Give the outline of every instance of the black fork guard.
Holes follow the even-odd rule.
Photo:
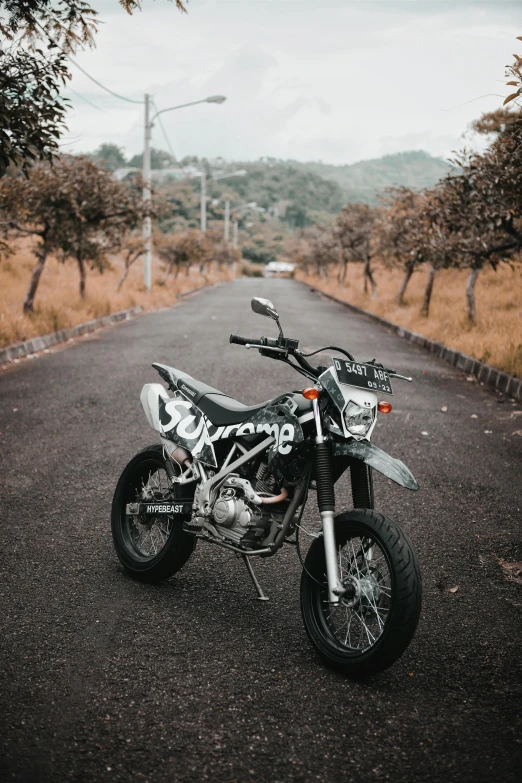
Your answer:
[[[408,467],[400,460],[394,458],[368,441],[350,441],[341,442],[337,441],[332,441],[332,457],[348,457],[359,461],[369,466],[401,486],[414,491],[419,490],[419,485]]]

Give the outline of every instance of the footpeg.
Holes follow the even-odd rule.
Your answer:
[[[198,517],[192,519],[184,521],[182,528],[184,532],[190,533],[196,535],[200,534],[203,530],[202,526],[199,522]]]

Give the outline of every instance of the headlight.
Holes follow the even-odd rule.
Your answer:
[[[349,401],[344,411],[344,417],[347,430],[354,436],[364,437],[370,429],[374,419],[374,410],[371,408],[364,408],[353,402]]]

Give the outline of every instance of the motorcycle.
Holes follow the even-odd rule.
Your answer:
[[[130,461],[118,481],[112,505],[112,533],[116,552],[123,566],[137,579],[153,583],[171,577],[188,562],[198,541],[216,545],[242,557],[260,600],[267,600],[250,562],[256,557],[274,557],[286,543],[295,547],[302,567],[300,597],[303,622],[310,640],[325,663],[353,677],[364,677],[382,671],[394,663],[404,651],[414,635],[421,609],[421,578],[417,560],[408,537],[392,519],[374,509],[373,470],[411,491],[420,488],[407,466],[375,446],[370,439],[379,415],[392,411],[389,401],[378,401],[378,395],[392,395],[391,379],[411,380],[374,360],[358,363],[348,351],[331,345],[306,354],[299,350],[299,340],[285,337],[276,309],[268,299],[253,298],[252,310],[275,321],[279,336],[254,339],[230,335],[230,343],[258,350],[261,356],[289,364],[310,383],[301,391],[292,391],[250,407],[175,368],[157,362],[152,365],[166,384],[148,383],[142,389],[141,402],[150,425],[159,435],[161,443],[145,448]],[[300,539],[304,509],[312,492],[316,492],[321,531],[315,535],[304,559]],[[335,514],[334,485],[348,470],[354,509]],[[332,367],[314,366],[307,359],[326,350],[334,354]]]

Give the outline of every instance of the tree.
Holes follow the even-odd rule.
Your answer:
[[[485,112],[477,119],[471,123],[472,130],[481,135],[485,135],[496,134],[504,132],[509,124],[520,118],[520,112],[504,108],[499,108],[491,112]]]
[[[317,225],[301,231],[293,241],[288,244],[286,252],[291,262],[300,267],[307,273],[311,268],[320,278],[324,274],[328,275],[329,269],[332,264],[337,264],[339,259],[339,247],[337,239],[331,226],[323,226]]]
[[[170,166],[176,165],[176,159],[171,154],[164,150],[158,149],[153,147],[151,150],[151,169],[160,169],[167,168]],[[133,156],[129,161],[127,165],[131,167],[142,168],[143,166],[143,153],[140,153]]]
[[[220,271],[225,267],[231,266],[241,260],[242,254],[238,248],[234,248],[230,243],[225,241],[223,234],[219,229],[206,231],[206,239],[210,242],[209,255],[212,262],[216,263]]]
[[[123,245],[122,250],[124,258],[124,271],[117,285],[116,291],[119,292],[129,273],[132,266],[145,252],[143,238],[136,232],[127,239]]]
[[[36,257],[36,263],[32,273],[29,285],[23,304],[23,313],[32,313],[34,309],[34,301],[39,283],[48,255],[58,249],[57,236],[62,219],[59,179],[56,175],[56,170],[40,164],[33,167],[30,177],[26,178],[18,175],[7,176],[0,180],[0,227],[4,238],[31,236],[39,238],[33,250]]]
[[[388,206],[380,214],[375,227],[375,235],[374,252],[387,264],[404,268],[404,276],[398,291],[396,299],[398,305],[403,305],[405,292],[415,269],[425,263],[428,267],[428,275],[421,310],[421,315],[428,316],[436,273],[439,268],[448,264],[450,259],[440,244],[438,221],[439,203],[437,197],[437,188],[431,188],[419,193],[403,187],[389,190],[384,202]]]
[[[475,286],[480,272],[487,263],[494,268],[502,261],[513,258],[522,248],[522,119],[507,125],[484,155],[461,155],[455,162],[460,168],[460,174],[447,176],[436,190],[436,217],[433,221],[437,252],[451,258],[453,263],[470,269],[466,288],[467,312],[471,322],[476,324]]]
[[[406,288],[417,265],[425,260],[418,234],[422,232],[420,220],[420,210],[423,196],[405,187],[389,189],[384,201],[388,208],[382,210],[376,228],[376,239],[375,252],[386,264],[404,267],[404,276],[396,298],[398,305],[403,305]]]
[[[243,244],[241,253],[243,258],[251,261],[252,263],[265,264],[276,261],[276,255],[273,249],[266,247],[263,242],[263,245],[256,244],[244,245]]]
[[[284,218],[290,227],[295,228],[302,228],[313,224],[313,221],[308,214],[306,208],[299,204],[290,204],[286,209]]]
[[[67,104],[59,95],[60,89],[66,82],[68,74],[65,56],[61,54],[45,57],[41,51],[30,53],[21,49],[12,51],[0,51],[0,177],[4,176],[10,165],[19,166],[24,172],[35,160],[49,159],[58,152],[58,139],[63,128]]]
[[[372,247],[371,239],[378,213],[377,209],[370,207],[365,204],[347,204],[341,211],[337,218],[335,232],[340,248],[341,261],[343,272],[340,282],[344,281],[347,265],[351,261],[364,263],[364,291],[367,292],[368,282],[371,286],[372,297],[375,298],[377,291],[377,286],[371,269]]]
[[[165,284],[171,273],[175,271],[175,277],[177,277],[181,269],[185,268],[187,274],[193,264],[199,265],[201,272],[211,259],[211,245],[206,235],[195,229],[190,229],[180,234],[158,234],[155,238],[155,247],[159,256],[165,264],[165,273],[161,284]]]
[[[71,258],[77,262],[80,278],[79,292],[81,297],[85,298],[86,272],[86,265],[103,272],[108,263],[107,255],[120,249],[129,230],[134,229],[143,218],[145,209],[139,189],[131,187],[117,181],[106,171],[100,168],[85,156],[63,158],[59,163],[63,180],[62,192],[64,200],[64,219],[58,235],[59,256],[64,260]]]
[[[516,88],[505,98],[503,105],[505,106],[508,104],[516,101],[522,93],[522,57],[516,54],[513,54],[514,60],[512,64],[506,66],[506,71],[505,75],[510,79],[505,85]],[[522,36],[518,36],[517,40],[522,41]]]
[[[20,166],[25,170],[36,160],[49,159],[58,153],[57,140],[63,127],[67,104],[60,97],[60,90],[70,74],[65,56],[85,46],[92,46],[97,28],[97,12],[84,0],[4,0],[0,14],[0,35],[9,42],[9,50],[0,52],[0,177],[4,175],[9,165]],[[141,0],[118,0],[129,15],[141,8]],[[181,0],[174,0],[178,9],[185,13],[186,9]]]
[[[88,156],[92,160],[99,166],[109,171],[114,171],[120,168],[124,168],[128,165],[122,148],[115,144],[109,143],[100,144],[100,147]]]
[[[30,171],[27,177],[7,176],[0,181],[0,223],[4,236],[35,236],[39,239],[34,251],[37,259],[23,306],[26,313],[32,312],[38,285],[48,255],[54,251],[62,261],[72,258],[77,262],[80,276],[80,296],[85,297],[86,264],[101,271],[107,266],[107,255],[121,247],[128,231],[136,226],[143,215],[143,206],[138,189],[129,187],[113,179],[109,173],[99,168],[85,156],[65,156],[55,160],[54,165],[39,162]]]

